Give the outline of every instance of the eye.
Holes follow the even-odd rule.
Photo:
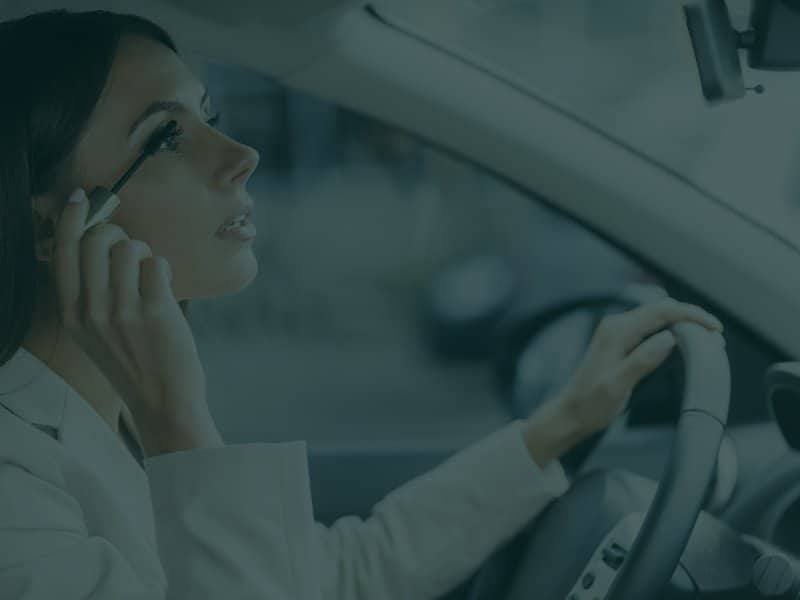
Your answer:
[[[180,138],[184,132],[182,128],[179,125],[172,133],[168,135],[162,140],[157,149],[156,152],[169,151],[176,152],[179,146]]]
[[[205,122],[212,127],[216,128],[218,126],[221,116],[221,112],[218,111]]]

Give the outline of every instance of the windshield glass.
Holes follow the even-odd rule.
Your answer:
[[[739,101],[710,107],[704,101],[680,2],[630,0],[612,5],[585,0],[561,3],[545,1],[458,2],[459,13],[414,3],[394,7],[409,27],[423,29],[435,40],[477,59],[482,64],[521,83],[527,89],[673,171],[791,243],[800,247],[800,177],[796,176],[800,150],[800,72],[777,73],[749,70],[742,54],[745,85],[763,84],[767,91],[762,95],[751,93]],[[736,0],[727,2],[736,28],[745,29],[749,15],[749,1]],[[452,15],[462,15],[457,23]]]

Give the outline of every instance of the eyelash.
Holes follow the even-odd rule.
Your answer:
[[[178,126],[172,134],[164,139],[159,147],[158,152],[166,151],[177,152],[180,145],[180,139],[184,132],[182,127]],[[212,127],[216,128],[221,117],[221,113],[217,112],[205,122]]]

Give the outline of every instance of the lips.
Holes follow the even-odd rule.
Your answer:
[[[253,204],[244,204],[239,207],[233,212],[230,215],[219,227],[216,232],[216,234],[221,234],[225,228],[232,224],[235,221],[241,219],[243,223],[249,221],[253,212]]]

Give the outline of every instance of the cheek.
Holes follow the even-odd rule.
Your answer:
[[[121,204],[111,221],[123,228],[131,239],[139,239],[149,244],[154,254],[177,259],[182,255],[196,253],[203,245],[207,245],[214,233],[213,214],[207,205],[207,198],[202,189],[192,189],[190,183],[171,182],[162,180],[163,184],[156,190],[129,190],[127,195],[121,199]]]
[[[179,282],[192,281],[197,277],[195,272],[200,265],[210,265],[213,261],[213,236],[208,234],[205,230],[198,228],[196,223],[186,223],[183,218],[178,218],[170,214],[157,223],[148,224],[139,228],[138,238],[147,243],[155,256],[161,256],[169,262]]]

